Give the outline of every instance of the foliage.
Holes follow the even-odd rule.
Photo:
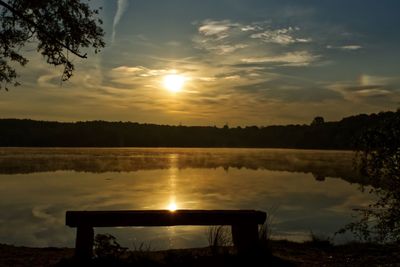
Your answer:
[[[335,149],[355,149],[355,142],[366,129],[375,127],[383,121],[393,117],[394,112],[387,112],[376,114],[366,115],[364,114],[345,118],[336,122],[326,122],[317,127],[306,125],[270,126],[262,127],[253,126],[229,128],[189,126],[177,126],[133,123],[129,122],[114,122],[96,121],[69,123],[8,119],[0,119],[0,146],[29,146],[40,146],[47,147],[51,146],[68,147],[179,147],[257,147],[280,148]]]
[[[87,58],[86,54],[82,54],[81,49],[90,47],[94,48],[96,54],[105,44],[102,38],[104,33],[101,27],[102,21],[96,17],[99,11],[95,9],[91,9],[88,3],[80,0],[12,0],[4,1],[0,0],[0,82],[6,85],[11,83],[18,85],[16,81],[17,75],[16,71],[14,67],[15,63],[19,64],[23,66],[28,63],[28,59],[23,56],[20,52],[21,48],[34,42],[37,43],[37,51],[41,53],[48,63],[55,66],[63,65],[64,69],[62,76],[62,80],[68,80],[72,75],[74,69],[74,65],[69,57],[69,53],[73,54],[81,58]]]
[[[94,253],[97,258],[120,258],[122,254],[124,254],[127,250],[127,248],[123,247],[117,242],[115,237],[109,234],[98,234],[95,236],[94,245]]]
[[[313,126],[319,126],[323,124],[324,124],[325,121],[323,117],[319,116],[318,116],[314,118],[310,125]]]
[[[369,192],[376,196],[377,200],[366,208],[358,209],[359,220],[349,224],[339,232],[342,233],[348,230],[353,232],[361,239],[368,241],[387,242],[400,241],[400,110],[390,115],[376,127],[366,132],[360,140],[360,148],[357,159],[359,168],[362,174],[371,179],[374,186]]]

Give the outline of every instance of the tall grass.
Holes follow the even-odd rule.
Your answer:
[[[226,226],[220,225],[222,226],[212,226],[208,228],[207,236],[208,238],[208,243],[210,247],[216,247],[227,246],[232,245],[232,239],[228,227]]]

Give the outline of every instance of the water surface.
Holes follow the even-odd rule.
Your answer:
[[[291,150],[280,149],[206,149],[146,148],[102,149],[98,148],[0,148],[0,243],[30,246],[74,246],[75,229],[65,227],[65,210],[164,209],[174,204],[180,209],[254,209],[268,211],[273,237],[299,241],[308,239],[311,231],[315,234],[329,236],[350,220],[353,208],[367,205],[371,197],[358,189],[364,181],[353,169],[353,153],[344,151]],[[207,227],[189,227],[127,228],[95,228],[97,233],[107,232],[116,236],[123,245],[131,247],[138,246],[143,242],[155,249],[207,246]],[[336,238],[337,243],[350,240],[350,236]]]

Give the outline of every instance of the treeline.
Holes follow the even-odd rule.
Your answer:
[[[362,133],[369,129],[388,122],[395,116],[397,112],[383,112],[369,115],[364,114],[348,117],[336,122],[325,122],[322,117],[316,117],[310,125],[296,125],[259,127],[255,126],[231,128],[227,126],[220,128],[216,127],[188,126],[176,126],[134,123],[130,122],[118,122],[92,121],[71,123],[13,119],[0,119],[0,146],[5,147],[131,147],[245,147],[278,148],[329,149],[353,149],[357,147],[357,141]]]

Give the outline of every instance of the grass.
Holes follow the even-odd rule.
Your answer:
[[[309,241],[305,241],[304,244],[309,245],[320,248],[327,248],[332,247],[334,246],[332,237],[320,234],[315,234],[314,232],[310,231],[310,239]]]
[[[299,243],[282,240],[268,240],[271,257],[264,259],[264,265],[255,263],[253,258],[240,258],[231,247],[222,247],[225,251],[218,255],[213,255],[209,247],[203,248],[170,250],[166,251],[147,251],[146,247],[138,248],[134,251],[127,251],[119,258],[101,259],[97,258],[83,266],[131,266],[158,267],[175,266],[179,267],[202,266],[208,267],[219,266],[243,266],[247,267],[266,266],[286,266],[315,267],[325,266],[329,267],[344,266],[358,267],[365,266],[399,266],[400,258],[400,244],[351,243],[343,245],[334,245],[330,247],[320,247],[315,245],[319,243]],[[72,259],[73,249],[69,248],[35,248],[19,247],[0,244],[0,267],[11,267],[54,266],[61,267],[80,266]]]
[[[208,228],[207,235],[208,242],[211,253],[215,256],[227,252],[225,248],[223,247],[232,246],[232,240],[230,232],[227,226],[221,226],[223,225],[219,226],[212,226]]]
[[[96,235],[94,251],[95,257],[90,261],[82,265],[72,257],[72,249],[54,249],[49,248],[37,249],[0,245],[0,266],[16,266],[20,267],[35,266],[54,266],[58,267],[87,266],[100,267],[105,266],[126,267],[131,266],[154,267],[184,267],[243,266],[275,266],[279,267],[300,266],[314,267],[325,266],[400,266],[400,244],[388,244],[384,245],[368,243],[352,243],[345,245],[333,245],[331,237],[320,235],[310,232],[310,240],[303,243],[298,243],[281,240],[271,240],[271,226],[269,221],[259,228],[259,247],[248,254],[243,255],[237,254],[232,242],[229,227],[210,227],[207,232],[209,246],[204,248],[180,249],[161,251],[153,251],[150,245],[140,244],[132,250],[122,247],[112,235]]]

